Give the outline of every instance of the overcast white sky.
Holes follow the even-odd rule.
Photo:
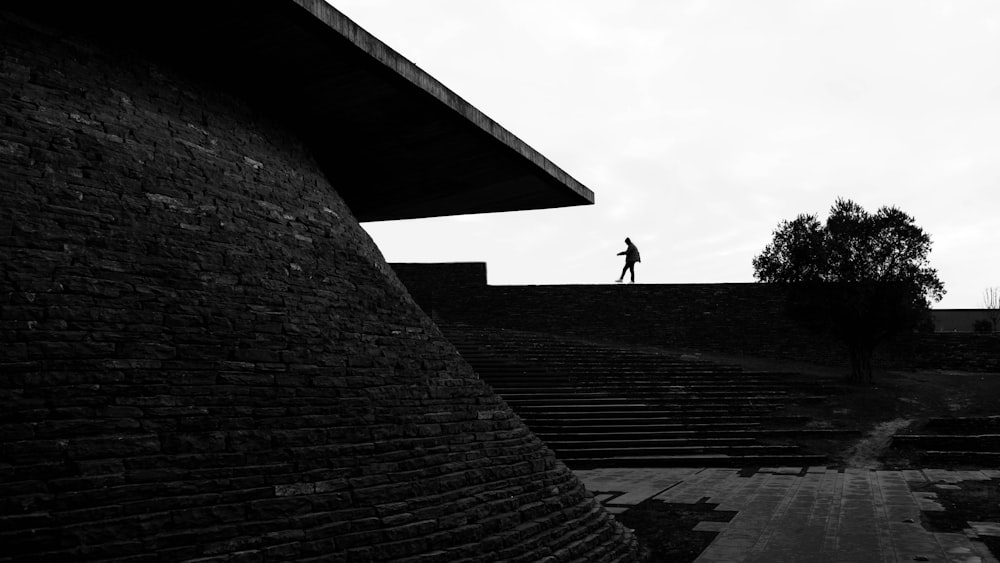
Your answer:
[[[1000,5],[996,0],[496,0],[329,0],[332,5],[596,192],[596,205],[559,209],[363,224],[390,262],[486,261],[490,284],[611,283],[621,272],[623,239],[629,235],[643,253],[636,271],[638,283],[753,282],[751,259],[765,247],[779,222],[807,212],[825,216],[837,197],[853,199],[871,212],[884,205],[900,207],[933,237],[931,260],[948,292],[937,308],[981,308],[985,287],[1000,286]]]

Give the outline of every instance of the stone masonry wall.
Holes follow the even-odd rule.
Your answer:
[[[0,11],[0,517],[0,561],[366,561],[629,560],[636,553],[635,539],[596,505],[581,484],[467,366],[410,297],[304,147],[281,124],[235,97],[128,53],[120,53]]]
[[[829,338],[804,330],[785,314],[783,293],[775,286],[751,283],[628,285],[488,286],[483,263],[461,263],[453,264],[392,264],[405,285],[420,288],[414,299],[430,314],[439,319],[515,329],[568,334],[590,339],[627,342],[678,349],[742,356],[812,361],[830,365],[845,365],[847,356],[843,346]],[[976,371],[1000,371],[1000,337],[996,335],[953,334],[918,334],[885,344],[877,350],[875,360],[881,367],[954,369]]]

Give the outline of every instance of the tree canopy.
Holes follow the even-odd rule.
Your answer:
[[[824,224],[816,215],[802,214],[792,221],[782,221],[774,232],[773,240],[753,261],[755,279],[762,282],[785,284],[789,288],[790,308],[794,317],[829,333],[847,344],[850,356],[853,380],[871,380],[871,354],[880,342],[902,332],[912,330],[927,318],[931,302],[940,301],[945,288],[927,259],[931,249],[931,237],[916,225],[913,218],[895,207],[882,207],[873,215],[851,200],[837,199]]]

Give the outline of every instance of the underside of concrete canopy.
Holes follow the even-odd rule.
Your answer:
[[[84,2],[59,4],[57,16],[45,2],[25,2],[21,10],[46,11],[46,21],[56,21],[66,32],[138,50],[252,100],[260,111],[291,124],[307,142],[326,174],[360,221],[373,221],[547,208],[594,203],[593,193],[535,150],[325,2],[314,0],[173,0],[169,2]]]

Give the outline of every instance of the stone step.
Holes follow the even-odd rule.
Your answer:
[[[649,371],[656,372],[660,371],[710,373],[736,375],[744,372],[740,370],[715,366],[671,362],[651,359],[647,362],[624,362],[611,358],[589,357],[574,361],[551,357],[537,357],[531,358],[498,356],[491,358],[471,356],[467,350],[459,350],[463,357],[469,364],[500,370],[525,369],[539,371],[558,369],[592,371],[619,371],[630,372]],[[769,377],[774,374],[759,372],[761,376]],[[587,354],[587,351],[580,351],[580,355]]]
[[[607,399],[628,398],[635,397],[630,393],[622,393],[632,389],[599,389],[592,387],[554,388],[550,391],[526,389],[521,392],[505,389],[504,396],[506,400],[526,400],[537,401],[565,399],[570,396],[567,392],[572,392],[572,396],[581,399]],[[804,398],[824,398],[820,396],[813,396],[790,394],[782,390],[768,391],[760,391],[756,389],[737,392],[717,391],[685,388],[666,388],[639,390],[643,392],[652,392],[659,396],[674,396],[695,399],[709,399],[714,400],[736,396],[774,400],[793,398],[797,400]],[[499,389],[493,385],[494,390]]]
[[[588,400],[571,397],[561,400],[550,399],[541,401],[513,400],[503,396],[509,405],[522,412],[549,412],[588,411],[599,412],[608,410],[661,409],[672,410],[746,408],[777,410],[787,405],[788,401],[779,401],[749,397],[735,397],[725,400],[714,398],[670,398],[646,400],[610,399],[605,400],[593,399]]]
[[[563,428],[556,432],[548,432],[533,428],[533,432],[549,444],[557,441],[598,443],[611,441],[619,443],[629,441],[696,439],[707,440],[721,439],[730,440],[755,440],[759,438],[797,437],[830,438],[859,437],[863,432],[855,429],[825,429],[791,428],[766,429],[759,426],[754,426],[748,429],[721,429],[711,425],[699,430],[684,429],[676,430],[622,430],[601,428],[590,431],[573,431],[577,428]]]
[[[701,434],[712,432],[740,431],[762,427],[761,422],[733,421],[713,421],[706,423],[684,422],[676,422],[653,425],[647,424],[635,424],[633,419],[631,424],[627,422],[613,425],[597,424],[586,424],[579,421],[575,424],[567,424],[563,421],[535,421],[528,426],[534,433],[540,436],[567,436],[601,434],[654,434],[668,432],[693,432]]]
[[[563,395],[568,392],[579,393],[626,393],[630,395],[636,393],[655,393],[659,395],[680,394],[684,395],[727,396],[739,394],[754,394],[797,397],[815,394],[795,393],[778,386],[757,386],[751,385],[729,386],[679,384],[664,382],[641,386],[610,383],[602,383],[568,380],[557,381],[549,380],[537,380],[505,384],[483,376],[483,380],[496,390],[502,390],[509,394],[529,394],[536,397],[547,395]]]
[[[975,432],[979,433],[984,432],[1000,432],[1000,415],[992,416],[962,417],[952,417],[930,418],[924,427],[924,430],[940,433],[952,432],[963,433]]]
[[[561,374],[528,374],[516,376],[505,376],[477,369],[479,377],[493,385],[538,387],[538,383],[551,383],[560,386],[568,384],[631,387],[699,387],[718,390],[758,388],[762,389],[789,390],[794,387],[781,382],[740,379],[714,379],[702,376],[684,377],[668,376],[658,377],[632,378],[616,375],[604,377],[583,376],[571,373]]]
[[[605,385],[568,380],[563,382],[537,381],[532,384],[503,385],[486,378],[482,378],[495,390],[514,395],[522,394],[536,397],[545,396],[564,396],[567,392],[578,393],[629,393],[655,393],[659,395],[679,394],[683,395],[728,396],[739,394],[753,394],[795,397],[804,396],[804,394],[795,394],[776,387],[730,386],[680,385],[661,384],[647,386]]]
[[[687,447],[692,445],[707,446],[747,446],[757,443],[754,437],[745,436],[735,437],[710,437],[693,435],[688,437],[632,439],[628,440],[610,439],[559,439],[545,440],[546,444],[554,450],[577,450],[594,448],[601,449],[662,448]]]
[[[828,463],[824,456],[803,454],[730,456],[722,454],[709,454],[707,455],[649,456],[578,457],[561,458],[571,469],[578,470],[607,467],[753,467],[776,466],[805,467],[810,466],[823,466]]]
[[[896,435],[892,437],[892,445],[896,447],[908,447],[925,450],[993,452],[1000,452],[1000,434],[955,435],[951,434],[923,434],[919,435]]]
[[[731,425],[736,426],[756,423],[783,424],[804,423],[808,421],[807,417],[793,416],[744,415],[734,416],[692,416],[678,414],[674,416],[665,416],[642,418],[632,416],[616,417],[577,417],[573,418],[561,417],[521,417],[533,430],[536,425],[543,426],[557,424],[564,427],[577,426],[603,427],[616,426],[632,426],[666,428],[694,425]]]
[[[929,450],[920,453],[920,460],[922,464],[930,464],[950,466],[965,464],[992,467],[1000,466],[1000,452],[967,451],[953,450]]]
[[[664,416],[674,413],[686,414],[699,413],[754,412],[772,412],[783,407],[783,403],[764,401],[752,401],[734,399],[725,403],[694,400],[690,402],[641,402],[637,401],[613,403],[568,404],[569,402],[526,405],[515,402],[508,402],[520,415],[529,417],[539,414],[545,415],[574,417],[584,413],[592,413],[596,416],[619,413],[643,417],[652,416]]]
[[[541,373],[557,371],[568,371],[586,373],[654,373],[668,373],[681,375],[696,374],[706,374],[722,377],[757,377],[765,379],[784,379],[790,377],[772,372],[746,371],[719,368],[711,366],[674,364],[659,362],[651,362],[647,364],[627,364],[592,359],[585,362],[566,362],[554,360],[534,359],[529,360],[509,358],[488,361],[483,359],[471,358],[465,353],[462,357],[472,366],[499,373],[512,372],[536,372]]]
[[[753,445],[722,445],[694,444],[670,446],[645,446],[629,444],[609,447],[571,448],[558,449],[551,446],[559,458],[563,460],[584,457],[639,457],[662,456],[719,455],[735,456],[762,455],[774,455],[797,454],[799,448],[795,446]]]
[[[561,422],[567,425],[579,424],[584,425],[603,425],[640,424],[650,426],[671,423],[715,423],[727,421],[740,422],[766,422],[774,423],[773,417],[766,415],[761,411],[727,412],[722,410],[716,411],[703,411],[659,413],[643,416],[638,413],[630,412],[596,413],[591,412],[575,413],[521,413],[514,409],[516,413],[529,425],[548,422]]]
[[[576,374],[581,377],[597,377],[604,376],[627,377],[676,378],[684,379],[707,378],[712,380],[741,381],[785,382],[785,378],[775,376],[742,372],[723,372],[703,369],[687,370],[661,366],[655,367],[638,367],[631,369],[620,366],[601,365],[592,367],[580,366],[562,366],[550,364],[514,364],[505,367],[484,365],[476,362],[468,362],[476,371],[509,376],[529,375],[546,376],[566,374]]]
[[[487,372],[477,371],[479,377],[496,387],[514,387],[518,386],[537,387],[541,384],[560,386],[569,385],[632,388],[701,388],[720,391],[745,389],[778,390],[788,390],[789,386],[780,383],[745,380],[712,380],[702,377],[685,379],[672,377],[666,378],[631,379],[623,377],[607,377],[603,378],[581,377],[571,374],[552,376],[540,376],[534,375],[519,377],[501,377]]]

